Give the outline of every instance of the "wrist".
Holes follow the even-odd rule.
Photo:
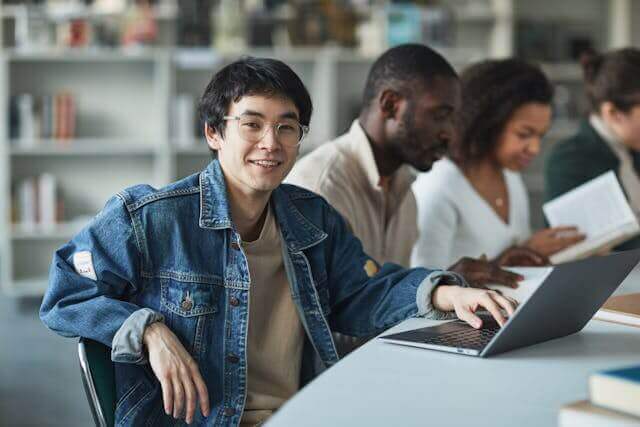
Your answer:
[[[149,348],[160,334],[160,329],[165,325],[161,322],[153,322],[146,327],[143,334],[143,343],[146,348]]]
[[[453,302],[453,295],[460,289],[460,286],[450,285],[438,285],[434,290],[432,294],[432,303],[433,307],[441,311],[451,311],[454,309]]]

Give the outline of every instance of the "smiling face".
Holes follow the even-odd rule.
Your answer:
[[[522,105],[514,111],[504,127],[498,139],[494,153],[495,159],[500,166],[515,171],[521,171],[527,167],[539,153],[542,139],[548,130],[551,120],[551,109],[549,105],[533,102]]]
[[[240,116],[244,118],[241,123],[237,120],[227,120],[223,136],[207,126],[205,131],[209,146],[217,152],[217,156],[227,181],[227,185],[249,196],[263,195],[272,191],[281,183],[292,168],[298,155],[299,147],[283,144],[275,134],[274,125],[298,120],[299,113],[294,103],[290,99],[279,96],[254,95],[256,96],[245,96],[236,102],[231,102],[227,116]],[[251,142],[241,136],[241,126],[255,128],[258,121],[266,123],[267,129],[263,137],[258,142]]]
[[[456,132],[456,119],[460,105],[460,84],[457,79],[451,78],[437,77],[427,86],[417,85],[413,94],[398,104],[398,115],[401,119],[391,123],[395,125],[388,130],[389,142],[396,156],[404,163],[408,164],[421,171],[428,171],[436,160],[442,157],[447,151],[448,145],[455,136]]]

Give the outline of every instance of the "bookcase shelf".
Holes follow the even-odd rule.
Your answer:
[[[36,49],[25,50],[17,49],[7,49],[4,54],[6,58],[13,62],[61,62],[65,63],[86,62],[105,62],[109,63],[124,62],[146,62],[155,60],[159,56],[165,54],[165,49],[145,48],[132,48],[128,49],[114,48],[83,48],[81,49],[46,49],[48,50]]]
[[[48,156],[149,156],[157,154],[158,148],[153,146],[153,142],[148,142],[137,140],[98,138],[99,139],[82,138],[82,139],[59,140],[51,139],[40,139],[29,141],[11,140],[10,145],[10,155],[15,157],[22,156],[31,156],[35,157]]]
[[[300,149],[302,155],[347,130],[358,111],[368,71],[376,56],[350,49],[328,46],[324,47],[249,49],[239,52],[222,52],[207,48],[176,48],[166,47],[123,49],[104,48],[23,50],[6,48],[0,51],[0,285],[7,294],[21,296],[42,294],[46,288],[48,268],[53,252],[104,206],[105,202],[122,188],[139,183],[161,186],[202,169],[210,160],[209,152],[197,124],[197,102],[210,78],[219,68],[244,55],[275,57],[288,63],[301,77],[311,94],[314,106],[310,133]],[[578,7],[580,20],[608,21],[602,9],[625,3],[618,1],[580,0],[529,2],[522,0],[486,0],[484,9],[467,0],[439,2],[456,8],[455,22],[456,48],[438,48],[460,71],[467,63],[489,56],[500,57],[515,53],[517,23],[532,9],[531,3],[555,16]],[[29,94],[36,101],[61,91],[72,93],[76,104],[75,133],[70,139],[41,138],[15,139],[10,132],[9,114],[14,96]],[[63,207],[63,215],[53,228],[22,228],[13,224],[14,193],[19,183],[44,174],[54,175]],[[576,63],[542,63],[545,70],[563,93],[580,92],[581,71]],[[580,105],[560,105],[564,109],[545,139],[543,150],[572,133],[577,127],[576,116]],[[541,225],[542,176],[543,153],[524,177],[530,187],[533,226]],[[625,42],[615,25],[610,25],[610,37],[599,36],[600,48],[613,47]],[[162,10],[161,25],[175,26],[176,9]],[[635,32],[627,42],[636,41],[639,32]],[[638,16],[640,8],[636,5],[632,8]],[[179,105],[183,115],[175,114]]]
[[[37,226],[33,227],[26,227],[15,225],[12,227],[11,238],[13,240],[30,240],[34,241],[51,240],[55,240],[66,241],[73,237],[76,233],[80,231],[84,223],[78,221],[73,223],[60,223],[50,227]]]
[[[34,297],[38,297],[42,296],[48,285],[48,277],[46,276],[16,279],[12,282],[12,286],[5,286],[4,289],[5,294],[9,296],[19,298]]]
[[[200,141],[196,142],[195,139],[191,146],[178,146],[175,150],[176,155],[181,156],[199,156],[208,155],[209,153],[208,147],[204,141]]]

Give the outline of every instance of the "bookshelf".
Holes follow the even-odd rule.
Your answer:
[[[202,169],[210,160],[208,149],[195,124],[197,100],[215,70],[239,57],[241,53],[226,53],[207,48],[180,49],[171,47],[175,40],[174,9],[167,8],[159,19],[161,43],[154,47],[131,49],[85,48],[73,50],[43,49],[24,51],[6,48],[0,51],[0,285],[5,293],[15,296],[41,295],[45,291],[52,253],[72,236],[101,209],[109,198],[124,187],[140,183],[161,186]],[[310,133],[301,148],[302,155],[347,130],[358,111],[367,73],[376,55],[352,49],[329,46],[323,47],[248,49],[242,55],[275,57],[285,61],[299,74],[312,95],[314,110]],[[518,18],[532,13],[523,0],[488,0],[484,2],[457,0],[449,3],[454,5],[455,40],[466,46],[438,48],[459,69],[468,63],[487,56],[500,57],[514,54]],[[68,90],[76,102],[75,130],[74,135],[61,141],[55,138],[20,139],[10,136],[9,112],[12,96],[27,93],[36,98]],[[53,174],[63,204],[62,215],[55,224],[47,226],[20,226],[12,221],[12,197],[17,183],[43,174]],[[583,101],[573,96],[580,91],[580,69],[575,63],[547,62],[542,65],[553,81],[565,88],[571,98],[567,115],[557,118],[544,146],[570,135],[576,127],[575,114]],[[620,16],[640,15],[636,2],[589,0],[581,19],[602,22],[604,10]],[[542,226],[542,154],[523,177],[530,187],[533,227]],[[598,43],[627,44],[637,40],[638,33],[617,31],[611,35],[598,33]],[[182,96],[193,123],[176,123],[177,98]],[[468,7],[483,2],[484,8]],[[555,2],[545,1],[551,11]],[[11,21],[6,14],[0,22]]]
[[[8,49],[0,53],[0,210],[0,278],[4,292],[14,296],[37,296],[45,292],[52,253],[82,228],[104,205],[109,198],[122,188],[139,183],[161,186],[202,169],[211,160],[206,144],[197,131],[197,102],[213,72],[241,56],[235,53],[217,53],[212,50],[159,48],[135,52],[112,50],[93,50],[78,52],[20,52]],[[242,53],[246,55],[278,57],[288,63],[301,77],[313,95],[315,112],[311,131],[302,148],[303,153],[332,138],[348,126],[359,103],[367,71],[373,59],[338,47],[321,49],[255,50]],[[10,137],[9,109],[12,97],[26,92],[36,98],[61,90],[72,92],[76,105],[76,129],[72,138]],[[16,187],[25,180],[38,177],[48,173],[55,177],[59,197],[64,206],[62,215],[54,225],[15,223]],[[173,121],[174,101],[181,94],[192,102],[192,131],[178,137]]]

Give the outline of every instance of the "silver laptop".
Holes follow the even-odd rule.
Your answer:
[[[640,259],[640,249],[599,257],[557,265],[531,296],[517,310],[501,329],[497,323],[490,315],[482,314],[483,325],[482,329],[475,329],[464,322],[459,320],[432,326],[379,337],[383,341],[390,343],[475,356],[485,357],[561,337],[580,331],[638,263]]]

